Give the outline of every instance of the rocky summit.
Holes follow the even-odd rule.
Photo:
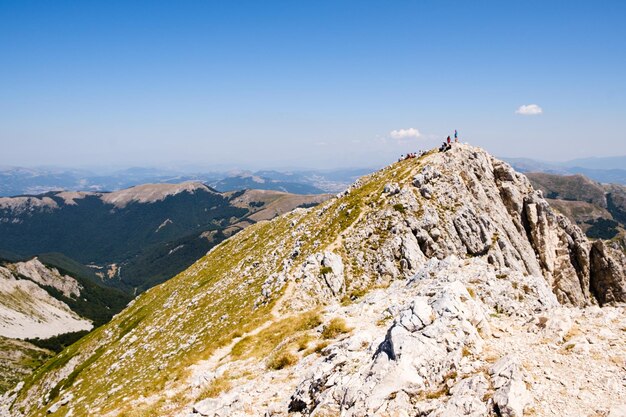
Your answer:
[[[396,416],[626,416],[626,258],[621,248],[605,241],[590,242],[578,227],[553,209],[525,177],[479,148],[455,143],[451,150],[441,153],[433,151],[399,162],[363,178],[335,198],[309,209],[298,209],[269,221],[258,222],[218,245],[186,271],[141,295],[107,325],[100,327],[46,363],[2,399],[1,415],[12,416]]]

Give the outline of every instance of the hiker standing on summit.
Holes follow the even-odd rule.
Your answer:
[[[455,143],[458,143],[458,133],[456,129],[455,128],[454,135],[454,139]]]

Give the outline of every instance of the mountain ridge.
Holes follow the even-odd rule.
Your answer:
[[[593,332],[593,320],[623,320],[623,309],[607,306],[589,319],[585,310],[626,301],[624,254],[599,241],[590,243],[579,228],[554,212],[526,178],[478,148],[456,144],[446,153],[433,152],[392,165],[361,179],[341,195],[314,208],[296,210],[249,227],[213,248],[208,254],[178,276],[143,293],[111,321],[49,361],[14,392],[5,397],[9,415],[195,415],[199,416],[240,415],[364,415],[520,415],[529,404],[536,404],[535,412],[553,407],[555,395],[542,397],[541,392],[558,392],[550,379],[537,379],[535,368],[523,367],[521,354],[551,363],[561,349],[572,352],[566,367],[582,370],[588,363],[583,341],[568,335],[575,316],[581,323],[577,332]],[[567,412],[598,405],[600,395],[608,407],[614,405],[601,389],[593,391],[595,397],[572,398]],[[618,363],[605,362],[589,372],[599,379],[618,371]],[[610,345],[590,333],[599,348],[610,349]],[[622,335],[611,332],[610,340],[624,341]],[[540,343],[541,338],[554,338],[550,345]],[[518,344],[528,351],[514,351]]]
[[[502,158],[522,173],[540,172],[544,173],[562,175],[571,175],[580,174],[605,184],[614,183],[625,185],[626,183],[626,156],[608,157],[586,158],[562,162],[551,162],[534,160],[529,158]]]
[[[367,173],[371,169],[309,170],[295,170],[284,172],[270,170],[222,172],[207,171],[191,172],[187,169],[130,168],[105,174],[96,174],[82,170],[13,167],[4,169],[0,168],[0,196],[30,195],[62,191],[81,192],[94,192],[115,191],[146,183],[179,183],[187,181],[204,183],[223,192],[246,188],[259,189],[264,188],[301,194],[326,193],[335,193],[343,190],[358,177]],[[258,181],[252,181],[250,177],[255,177]]]

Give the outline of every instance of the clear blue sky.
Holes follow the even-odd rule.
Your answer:
[[[379,165],[409,150],[431,147],[458,128],[461,138],[501,156],[524,156],[550,160],[626,154],[626,1],[289,1],[281,2],[259,1],[0,1],[0,165],[161,165],[187,163],[209,166],[217,164],[245,167],[323,167]],[[526,115],[515,113],[522,105],[540,106],[542,114]],[[409,128],[419,129],[419,138],[414,135],[389,132]]]

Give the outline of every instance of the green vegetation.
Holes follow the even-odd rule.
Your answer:
[[[596,239],[603,239],[608,240],[613,238],[619,234],[618,226],[619,226],[618,222],[601,218],[597,219],[591,220],[584,222],[592,226],[588,228],[586,233],[588,237]]]
[[[329,274],[333,272],[332,268],[327,266],[324,266],[320,268],[320,274],[323,275]]]
[[[527,176],[535,188],[540,189],[549,198],[571,201],[582,201],[589,202],[594,204],[603,205],[605,200],[605,191],[602,185],[582,175],[561,175],[541,173],[526,173]]]
[[[286,314],[290,306],[278,301],[284,293],[293,289],[286,286],[273,290],[269,296],[261,293],[267,278],[292,267],[281,261],[292,257],[293,265],[299,265],[309,256],[332,244],[338,254],[342,249],[341,234],[353,227],[358,227],[370,210],[380,208],[384,184],[390,181],[410,181],[412,172],[420,167],[423,160],[419,158],[395,164],[362,180],[362,184],[340,198],[329,201],[308,212],[301,211],[254,224],[221,243],[181,274],[139,295],[132,304],[110,322],[71,345],[36,371],[26,382],[26,389],[19,394],[14,407],[33,417],[44,417],[48,404],[57,400],[53,395],[43,407],[36,404],[51,384],[59,388],[55,392],[71,393],[81,400],[72,402],[74,416],[88,415],[96,403],[99,415],[171,415],[183,412],[187,402],[180,391],[190,377],[191,367],[199,362],[214,359],[218,349],[235,342],[227,360],[252,358],[263,361],[271,369],[289,366],[303,355],[324,352],[329,340],[318,340],[313,330],[323,324],[317,309],[276,319],[273,313]],[[323,327],[322,338],[336,338],[350,330],[342,319],[332,319]],[[78,368],[63,370],[71,376],[60,381],[55,376],[57,370],[80,363]],[[154,398],[165,390],[175,393],[156,402],[146,401],[142,406],[142,398]],[[229,389],[227,381],[222,381],[204,395]],[[297,239],[300,243],[300,254],[291,256]],[[229,383],[234,384],[236,379],[228,375]],[[294,233],[295,225],[303,232]]]
[[[65,269],[69,260],[74,269],[81,268],[80,275],[102,284],[120,289],[127,293],[135,295],[163,282],[188,268],[214,247],[245,226],[256,223],[249,216],[263,210],[278,197],[273,194],[264,195],[244,207],[232,201],[243,195],[245,191],[228,194],[198,191],[194,193],[181,193],[149,204],[131,203],[121,208],[115,208],[94,196],[78,200],[76,205],[65,205],[52,192],[51,197],[59,203],[60,209],[47,212],[35,211],[19,224],[0,224],[0,250],[5,247],[19,253],[30,255],[45,253],[45,261],[56,265],[63,256],[60,267]],[[283,203],[288,206],[304,200],[298,197],[291,202]],[[93,269],[80,265],[89,263],[97,267]],[[281,193],[280,197],[284,202],[285,196]],[[8,257],[13,255],[3,251]],[[72,223],[71,229],[65,226]]]
[[[11,339],[5,338],[0,336],[0,395],[12,388],[21,380],[38,367],[47,359],[51,356],[51,352],[37,347],[25,341]]]
[[[60,291],[54,287],[37,284],[45,290],[53,297],[63,302],[79,315],[92,321],[95,328],[110,321],[113,315],[121,311],[133,297],[119,290],[102,286],[93,281],[93,274],[89,269],[62,255],[54,254],[44,254],[38,257],[41,262],[49,268],[56,268],[61,275],[68,275],[74,278],[82,287],[80,297],[74,298],[67,297]],[[60,340],[51,340],[46,348],[58,351],[53,345]],[[18,279],[30,279],[25,276],[19,274]],[[41,342],[32,342],[39,346]],[[75,336],[67,336],[67,340]],[[57,343],[57,347],[61,346]]]
[[[230,202],[233,197],[213,192],[196,192],[179,194],[149,204],[131,203],[122,208],[115,208],[94,195],[78,200],[76,205],[65,205],[62,199],[51,192],[50,197],[60,205],[58,210],[28,212],[19,223],[6,222],[0,224],[0,247],[27,256],[52,252],[61,253],[83,264],[93,263],[103,266],[115,263],[121,267],[119,276],[102,280],[108,285],[119,288],[128,293],[134,293],[136,288],[141,292],[168,279],[187,268],[227,237],[221,232],[226,228],[244,219],[252,212],[259,210],[265,203],[261,201],[252,202],[248,208],[237,207]],[[89,275],[92,281],[100,281],[92,271],[86,270],[83,276]],[[14,216],[8,211],[0,209],[0,216],[10,217]],[[209,238],[199,236],[206,231],[217,232]],[[171,220],[166,226],[161,227],[165,219]],[[173,250],[177,256],[170,256]]]
[[[67,333],[55,336],[45,339],[36,338],[32,339],[26,339],[26,342],[30,343],[41,348],[46,349],[52,351],[56,353],[60,352],[64,349],[77,341],[84,336],[90,332],[86,331],[79,331],[75,332]]]
[[[403,204],[398,203],[393,205],[394,210],[395,210],[403,214],[404,214],[406,210]]]

